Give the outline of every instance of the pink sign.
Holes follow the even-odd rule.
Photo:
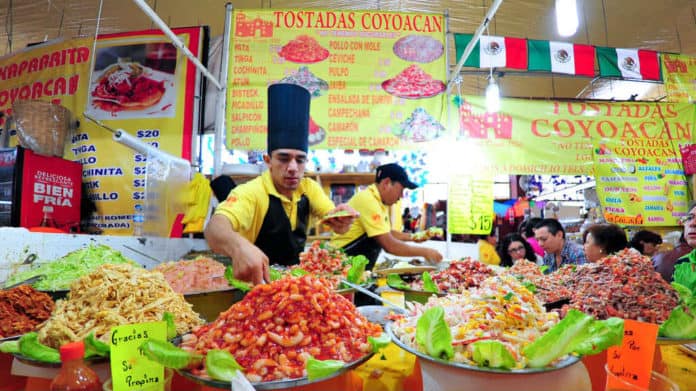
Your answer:
[[[684,170],[685,175],[690,175],[696,173],[696,145],[691,144],[689,145],[684,145],[680,146],[680,150],[682,157],[682,162]]]

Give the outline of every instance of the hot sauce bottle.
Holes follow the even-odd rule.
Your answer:
[[[83,340],[62,345],[60,348],[60,356],[62,363],[61,369],[50,385],[50,391],[102,391],[102,385],[98,376],[92,369],[87,366],[83,360],[85,349]]]

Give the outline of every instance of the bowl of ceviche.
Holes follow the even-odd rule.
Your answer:
[[[211,323],[198,327],[170,343],[162,341],[149,341],[141,347],[147,357],[179,371],[183,376],[208,386],[231,389],[235,377],[241,376],[256,389],[281,389],[325,381],[334,378],[366,361],[379,349],[389,344],[390,340],[379,325],[368,321],[351,302],[338,294],[323,281],[308,275],[298,277],[286,276],[270,283],[253,287],[242,300],[234,304]]]
[[[576,389],[591,390],[589,376],[579,359],[581,355],[598,353],[611,346],[620,345],[623,337],[623,320],[616,318],[599,321],[577,310],[571,310],[562,321],[556,312],[546,312],[542,304],[518,279],[508,276],[495,276],[485,279],[478,288],[471,288],[459,294],[431,298],[424,304],[415,303],[405,315],[398,315],[387,327],[388,334],[397,345],[420,358],[424,389],[457,390],[465,383],[473,389],[502,390]]]

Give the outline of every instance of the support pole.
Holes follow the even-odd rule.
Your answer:
[[[223,87],[218,91],[215,126],[214,150],[213,177],[219,175],[222,170],[222,158],[223,142],[225,130],[226,112],[227,85],[229,58],[229,50],[231,38],[231,29],[233,10],[233,5],[230,3],[226,3],[226,12],[222,44],[221,61],[219,76]]]

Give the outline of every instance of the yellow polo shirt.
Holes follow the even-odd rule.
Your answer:
[[[366,233],[368,237],[374,237],[391,232],[390,214],[390,210],[388,206],[382,203],[376,184],[372,184],[366,189],[356,194],[347,203],[361,215],[354,220],[348,231],[344,234],[334,234],[330,244],[340,249]]]
[[[214,214],[224,216],[228,218],[234,230],[254,244],[256,240],[269,207],[269,194],[279,198],[291,224],[291,229],[295,230],[297,219],[297,205],[303,193],[308,199],[311,215],[320,218],[336,207],[314,179],[302,178],[298,187],[292,194],[292,200],[277,192],[268,169],[260,176],[236,187],[231,191],[226,200],[217,207]]]

